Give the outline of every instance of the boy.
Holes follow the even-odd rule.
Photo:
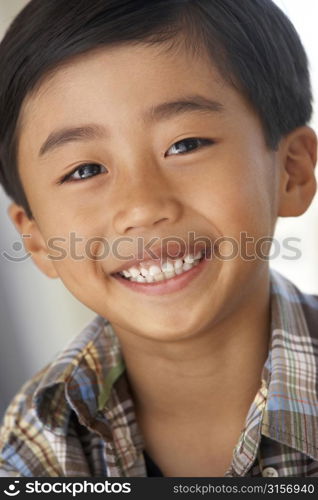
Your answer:
[[[97,317],[55,360],[24,387],[8,408],[0,435],[1,474],[11,476],[318,476],[317,393],[316,389],[318,298],[302,294],[293,284],[268,268],[269,239],[273,235],[277,218],[304,214],[315,194],[316,135],[308,125],[311,114],[311,94],[306,55],[290,22],[270,0],[125,1],[117,0],[31,1],[15,20],[0,46],[0,109],[1,179],[13,202],[8,211],[19,232],[30,236],[23,241],[37,266],[50,278],[59,277],[77,298],[97,313]]]

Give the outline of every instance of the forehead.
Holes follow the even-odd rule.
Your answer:
[[[125,44],[116,47],[99,49],[76,57],[70,61],[64,63],[46,76],[31,94],[26,99],[22,109],[20,122],[21,128],[29,124],[28,120],[34,121],[34,117],[40,114],[44,109],[46,113],[54,112],[53,108],[48,106],[49,102],[58,106],[55,110],[63,115],[63,111],[71,107],[73,112],[78,111],[80,107],[85,106],[83,95],[92,98],[94,94],[97,100],[100,96],[108,97],[111,102],[116,101],[117,96],[120,103],[126,95],[124,105],[132,105],[134,101],[141,107],[149,102],[174,93],[182,94],[196,88],[202,91],[213,92],[217,95],[226,89],[233,90],[224,80],[204,51],[195,53],[180,44],[174,48],[169,49],[163,44],[152,46],[144,44]]]

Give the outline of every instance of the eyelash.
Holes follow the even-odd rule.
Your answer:
[[[77,182],[85,180],[96,176],[94,175],[83,178],[77,179],[72,179],[72,176],[76,173],[82,169],[86,169],[87,167],[92,166],[96,169],[96,167],[105,168],[103,165],[96,163],[84,163],[80,165],[79,165],[73,170],[57,182],[61,184],[65,182],[73,182],[71,181]]]
[[[182,151],[173,156],[189,154],[201,148],[215,144],[215,141],[210,139],[198,138],[193,138],[189,138],[178,141],[171,146],[168,151],[177,145],[186,144],[190,145],[190,150],[186,151]],[[62,179],[57,182],[61,184],[65,182],[72,182],[72,181],[76,182],[85,180],[96,176],[94,175],[83,178],[78,179],[76,180],[71,177],[80,170],[92,166],[96,169],[96,167],[105,168],[103,165],[96,163],[84,163],[79,165],[72,171],[62,178]],[[165,153],[164,157],[172,156]]]

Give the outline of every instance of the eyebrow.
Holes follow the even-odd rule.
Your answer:
[[[63,145],[67,143],[73,142],[81,140],[91,140],[103,138],[106,134],[106,130],[102,126],[93,124],[77,127],[64,128],[51,132],[42,145],[39,152],[40,158],[50,151]]]
[[[199,95],[192,95],[174,101],[162,103],[152,107],[144,113],[143,118],[145,122],[155,122],[168,119],[175,116],[190,112],[220,112],[224,111],[224,106],[219,102],[211,100]],[[95,124],[89,124],[77,127],[67,127],[51,132],[40,148],[39,155],[41,157],[53,150],[65,144],[77,141],[88,141],[105,138],[107,135],[107,131],[103,126]]]
[[[168,102],[163,103],[153,107],[145,113],[145,120],[156,121],[168,119],[176,115],[180,115],[190,111],[207,112],[220,112],[224,111],[224,105],[217,101],[211,100],[199,95],[191,95],[176,101]]]

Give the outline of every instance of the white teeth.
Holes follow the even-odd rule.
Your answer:
[[[185,271],[189,270],[194,266],[191,264],[186,262],[186,263],[183,264],[183,268],[181,268]]]
[[[146,278],[142,277],[144,276],[138,275],[136,279],[137,282],[144,283],[146,282]]]
[[[145,277],[149,276],[149,270],[145,269],[146,268],[142,268],[141,267],[140,272],[143,277]]]
[[[187,254],[184,258],[184,262],[188,264],[192,264],[194,262],[194,258],[193,255],[189,254],[188,256]]]
[[[150,275],[154,277],[158,274],[162,274],[161,269],[160,267],[153,265],[154,266],[150,266],[149,271]]]
[[[175,274],[178,275],[182,274],[183,271],[182,266],[181,268],[175,269]]]
[[[174,276],[179,275],[197,265],[198,265],[203,255],[202,249],[195,254],[196,255],[190,254],[186,255],[183,259],[180,258],[173,261],[167,261],[162,263],[161,267],[158,265],[151,265],[148,270],[145,266],[139,268],[135,266],[121,272],[124,277],[133,281],[141,283],[151,283],[173,278]]]
[[[165,278],[168,279],[173,278],[175,276],[175,272],[173,271],[166,271],[165,273],[164,271]]]
[[[201,259],[202,255],[202,250],[201,250],[199,251],[198,251],[196,255],[194,257],[195,260],[197,260]]]
[[[174,261],[174,267],[175,271],[182,268],[183,264],[183,263],[182,259],[178,259]]]
[[[154,277],[155,281],[161,281],[165,279],[164,273],[160,272],[161,273],[157,273]]]
[[[163,272],[166,273],[166,272],[170,272],[174,271],[174,266],[172,262],[168,261],[166,262],[164,262],[161,267]]]
[[[130,267],[128,271],[133,278],[136,278],[140,273],[140,271],[136,268],[138,267]]]

